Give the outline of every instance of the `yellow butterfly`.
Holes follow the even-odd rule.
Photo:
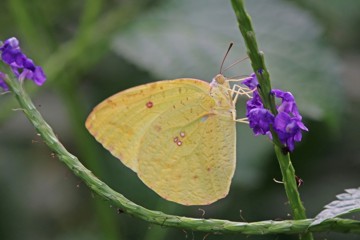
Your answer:
[[[160,81],[131,88],[111,96],[94,108],[86,122],[86,126],[90,133],[107,149],[124,164],[138,174],[139,178],[150,188],[165,199],[184,205],[207,205],[225,197],[228,193],[232,178],[234,174],[236,158],[236,120],[242,123],[243,119],[236,119],[235,103],[238,95],[246,94],[245,88],[235,85],[231,89],[229,82],[234,80],[227,79],[219,73],[210,84],[201,80],[186,78]]]

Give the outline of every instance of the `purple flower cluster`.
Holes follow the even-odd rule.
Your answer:
[[[27,57],[21,50],[19,45],[19,41],[14,37],[13,37],[6,40],[0,47],[1,57],[2,61],[10,66],[13,72],[17,78],[21,81],[25,79],[29,79],[33,81],[40,86],[46,81],[46,77],[41,67],[34,64],[33,60]],[[9,89],[4,80],[5,74],[0,72],[0,86],[3,90],[7,91]]]
[[[302,131],[308,131],[308,130],[302,121],[302,117],[299,112],[293,95],[289,92],[285,92],[276,88],[270,92],[277,98],[281,99],[281,103],[277,107],[278,114],[275,117],[268,109],[264,108],[260,95],[256,89],[258,85],[258,81],[254,73],[242,82],[242,83],[252,90],[254,90],[252,98],[248,100],[246,105],[247,109],[246,114],[249,121],[249,124],[255,135],[267,135],[272,138],[270,127],[272,126],[274,131],[276,132],[281,142],[288,147],[289,151],[293,151],[295,143],[301,141],[302,135]]]

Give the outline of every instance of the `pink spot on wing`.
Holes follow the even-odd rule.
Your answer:
[[[184,138],[185,136],[185,132],[180,132],[180,137]]]
[[[153,106],[153,102],[152,101],[148,101],[146,104],[147,109],[148,108],[152,108]]]
[[[176,138],[175,136],[173,140],[174,142],[177,146],[181,146],[182,145],[182,141],[180,141],[178,136],[176,136]]]

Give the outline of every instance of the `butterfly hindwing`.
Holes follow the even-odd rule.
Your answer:
[[[143,182],[165,199],[187,205],[206,205],[226,196],[228,192],[235,168],[235,124],[230,117],[226,118],[225,117],[209,113],[209,107],[207,111],[200,105],[207,105],[196,102],[186,108],[187,114],[183,113],[175,118],[168,114],[164,114],[156,119],[153,123],[153,125],[144,136],[140,149],[138,175]],[[200,115],[190,113],[189,111],[201,113]]]

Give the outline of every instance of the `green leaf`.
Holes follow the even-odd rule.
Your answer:
[[[225,52],[230,42],[234,41],[235,45],[226,61],[225,66],[229,65],[237,59],[246,56],[246,51],[230,1],[206,0],[184,0],[180,1],[170,0],[142,15],[125,30],[120,32],[113,42],[113,48],[116,53],[139,67],[146,70],[157,79],[169,79],[186,77],[197,78],[209,81],[218,73]],[[294,5],[282,0],[260,0],[256,1],[247,1],[246,5],[252,17],[259,47],[264,53],[267,64],[273,83],[273,87],[293,92],[299,108],[305,118],[324,122],[335,125],[341,115],[343,100],[343,90],[341,86],[340,64],[332,50],[321,41],[322,29],[307,12],[302,11]],[[252,132],[239,126],[238,131],[237,156],[239,160],[235,178],[235,182],[241,183],[245,186],[256,185],[265,173],[261,168],[266,162],[263,157],[271,150],[270,143],[266,137],[254,138]],[[245,60],[223,73],[227,76],[249,75],[252,71],[249,60]],[[237,104],[241,109],[245,108],[244,102]],[[136,79],[124,79],[120,81],[136,81]],[[245,113],[238,113],[238,117],[243,117]]]
[[[360,211],[360,186],[359,188],[345,189],[346,193],[343,193],[336,196],[338,200],[336,200],[328,204],[324,207],[325,209],[316,216],[314,220],[311,224],[311,226],[319,224],[325,220],[340,216],[349,213]]]

